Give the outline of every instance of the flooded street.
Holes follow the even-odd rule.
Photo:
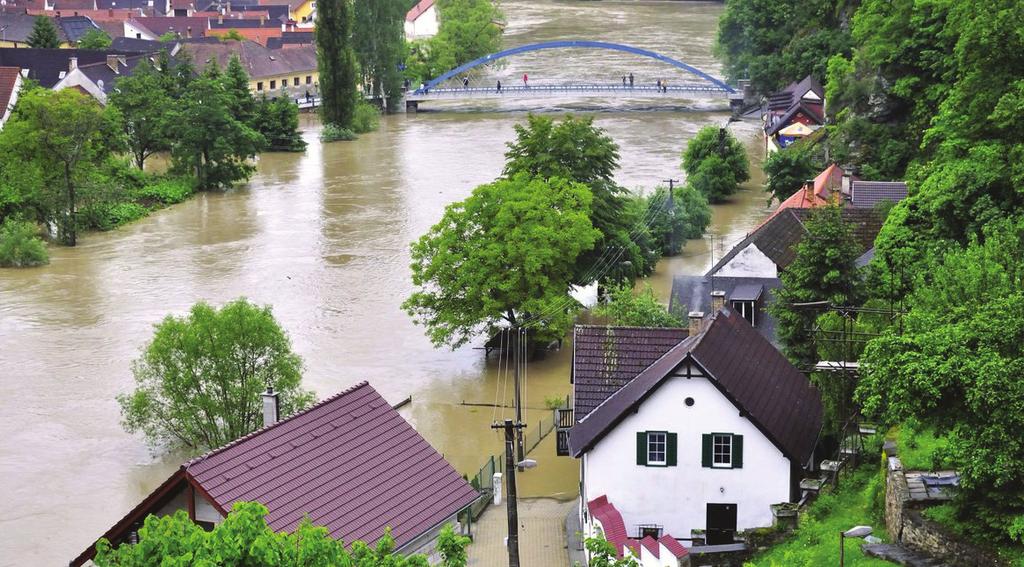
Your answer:
[[[140,438],[123,433],[115,396],[132,388],[131,365],[163,316],[183,313],[198,300],[219,304],[241,296],[271,307],[305,362],[304,385],[323,398],[366,379],[393,404],[412,396],[402,413],[460,471],[472,476],[489,455],[502,451],[501,437],[488,426],[512,410],[461,404],[512,401],[510,385],[500,379],[495,356],[486,364],[480,342],[457,351],[435,349],[399,306],[411,291],[408,245],[439,219],[444,207],[501,174],[504,148],[525,108],[554,113],[576,107],[563,101],[488,102],[487,112],[429,112],[385,117],[379,130],[350,143],[319,144],[317,120],[305,116],[306,154],[265,154],[251,183],[225,194],[204,194],[115,232],[85,235],[77,248],[52,247],[49,267],[0,271],[0,476],[8,512],[0,521],[0,565],[64,565],[127,512],[183,462],[181,455],[154,456]],[[501,2],[507,17],[506,46],[579,37],[630,44],[660,52],[720,77],[720,68],[710,52],[721,4],[681,2],[560,2],[518,0]],[[687,140],[703,125],[725,125],[724,101],[695,109],[653,108],[643,111],[616,109],[623,101],[608,101],[611,110],[596,113],[596,121],[621,147],[620,183],[633,190],[648,190],[667,177],[681,178],[680,154]],[[714,207],[713,224],[705,240],[688,242],[682,256],[664,260],[649,282],[666,301],[673,274],[703,272],[718,257],[767,214],[760,172],[760,140],[755,122],[730,124],[730,129],[749,146],[754,179],[731,203]],[[511,78],[526,72],[537,82],[575,77],[600,78],[634,72],[640,82],[676,75],[657,62],[619,54],[548,51],[529,53],[490,73]],[[563,349],[528,367],[525,392],[529,427],[547,415],[544,398],[569,394],[569,342]],[[572,498],[579,482],[575,460],[555,457],[550,437],[532,455],[540,464],[520,479],[523,494]],[[581,100],[581,109],[601,103]]]

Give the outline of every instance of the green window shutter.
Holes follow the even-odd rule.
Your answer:
[[[732,435],[732,468],[743,468],[743,435]]]
[[[712,434],[702,434],[702,467],[712,467]]]
[[[667,445],[666,462],[667,466],[676,466],[677,462],[677,433],[667,433]]]
[[[647,436],[646,432],[637,432],[637,464],[645,466],[647,465]]]

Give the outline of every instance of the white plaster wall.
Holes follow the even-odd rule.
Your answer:
[[[750,243],[734,257],[712,275],[724,277],[750,277],[773,278],[778,277],[778,270],[776,264],[769,258],[754,244]]]
[[[405,21],[405,34],[407,39],[420,39],[434,36],[438,33],[439,23],[437,14],[436,5],[433,5],[424,12],[413,22]]]
[[[78,86],[86,90],[92,96],[105,106],[107,99],[105,92],[94,82],[83,73],[80,69],[76,68],[70,72],[53,87],[53,91],[59,91],[64,89]]]
[[[129,20],[124,22],[124,36],[130,38],[139,38],[149,40],[154,40],[158,39],[147,29],[133,25],[131,21]]]
[[[629,415],[584,456],[584,496],[588,501],[605,494],[622,514],[628,535],[635,536],[640,524],[658,524],[664,526],[664,532],[678,538],[690,537],[692,529],[705,529],[707,503],[737,503],[737,526],[739,530],[770,525],[772,521],[771,504],[788,501],[790,492],[790,462],[748,419],[740,417],[738,411],[707,379],[672,376],[642,404],[638,413]],[[743,469],[718,469],[701,467],[702,434],[714,432],[732,433],[744,436]],[[636,431],[671,431],[677,434],[677,467],[649,467],[636,464]],[[685,397],[694,397],[694,406],[686,407]]]
[[[1,129],[9,118],[17,102],[23,84],[23,80],[20,73],[16,78],[15,83],[6,108],[2,109],[3,113],[0,117],[0,127]]]
[[[195,517],[196,521],[201,521],[210,522],[214,524],[220,523],[225,518],[214,508],[215,507],[196,491],[195,496]]]

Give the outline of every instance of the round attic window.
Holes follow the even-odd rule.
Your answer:
[[[686,398],[685,398],[684,402],[686,406],[691,407],[693,406],[695,402],[693,398],[692,397],[688,397]]]

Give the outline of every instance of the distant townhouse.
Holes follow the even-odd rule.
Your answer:
[[[738,532],[773,524],[773,504],[798,501],[804,472],[813,468],[823,412],[819,393],[802,374],[735,310],[722,306],[709,317],[692,313],[689,329],[659,329],[579,326],[575,328],[573,363],[574,423],[567,436],[569,453],[580,460],[581,498],[580,516],[585,536],[603,535],[612,542],[620,556],[634,556],[645,566],[670,565],[682,555],[694,552],[693,544],[715,545],[733,542]]]
[[[438,33],[439,23],[438,10],[434,0],[421,0],[409,10],[406,15],[404,28],[406,39],[410,41],[417,39],[422,39],[432,37]]]
[[[24,77],[34,81],[44,88],[53,88],[72,71],[80,65],[85,65],[104,62],[108,61],[108,56],[128,56],[137,54],[132,52],[112,50],[50,49],[24,48],[0,48],[0,66],[17,67],[21,69]]]
[[[797,139],[811,135],[825,123],[825,107],[824,90],[813,77],[809,76],[797,83],[792,83],[782,90],[766,97],[762,110],[764,122],[764,131],[766,154],[786,147]]]
[[[107,104],[109,94],[116,89],[116,83],[120,78],[132,75],[139,64],[147,62],[154,67],[158,68],[160,63],[157,54],[153,53],[145,54],[108,54],[104,61],[90,64],[78,64],[73,68],[54,86],[54,90],[59,90],[67,88],[75,88],[94,98],[102,104]]]
[[[307,516],[315,525],[324,526],[332,537],[348,544],[358,540],[373,544],[390,528],[397,553],[432,553],[437,534],[446,523],[457,523],[459,514],[477,500],[479,495],[427,441],[365,381],[292,416],[277,422],[276,394],[264,395],[265,428],[187,462],[102,536],[116,546],[136,541],[138,530],[147,515],[165,516],[184,509],[195,523],[208,529],[223,521],[235,502],[260,502],[269,509],[265,520],[274,531],[291,531]],[[95,557],[95,544],[91,544],[69,564],[78,567]]]
[[[286,49],[270,49],[255,42],[246,40],[225,42],[184,42],[183,48],[191,54],[197,65],[201,66],[211,59],[215,59],[223,69],[233,55],[237,55],[250,77],[250,90],[255,94],[265,94],[275,96],[285,93],[295,96],[301,96],[308,91],[312,94],[316,93],[319,87],[319,78],[315,48],[310,45]]]
[[[124,37],[151,40],[157,40],[166,35],[171,35],[181,39],[198,38],[206,37],[209,27],[209,19],[205,17],[147,17],[143,18],[133,18],[124,22]]]

